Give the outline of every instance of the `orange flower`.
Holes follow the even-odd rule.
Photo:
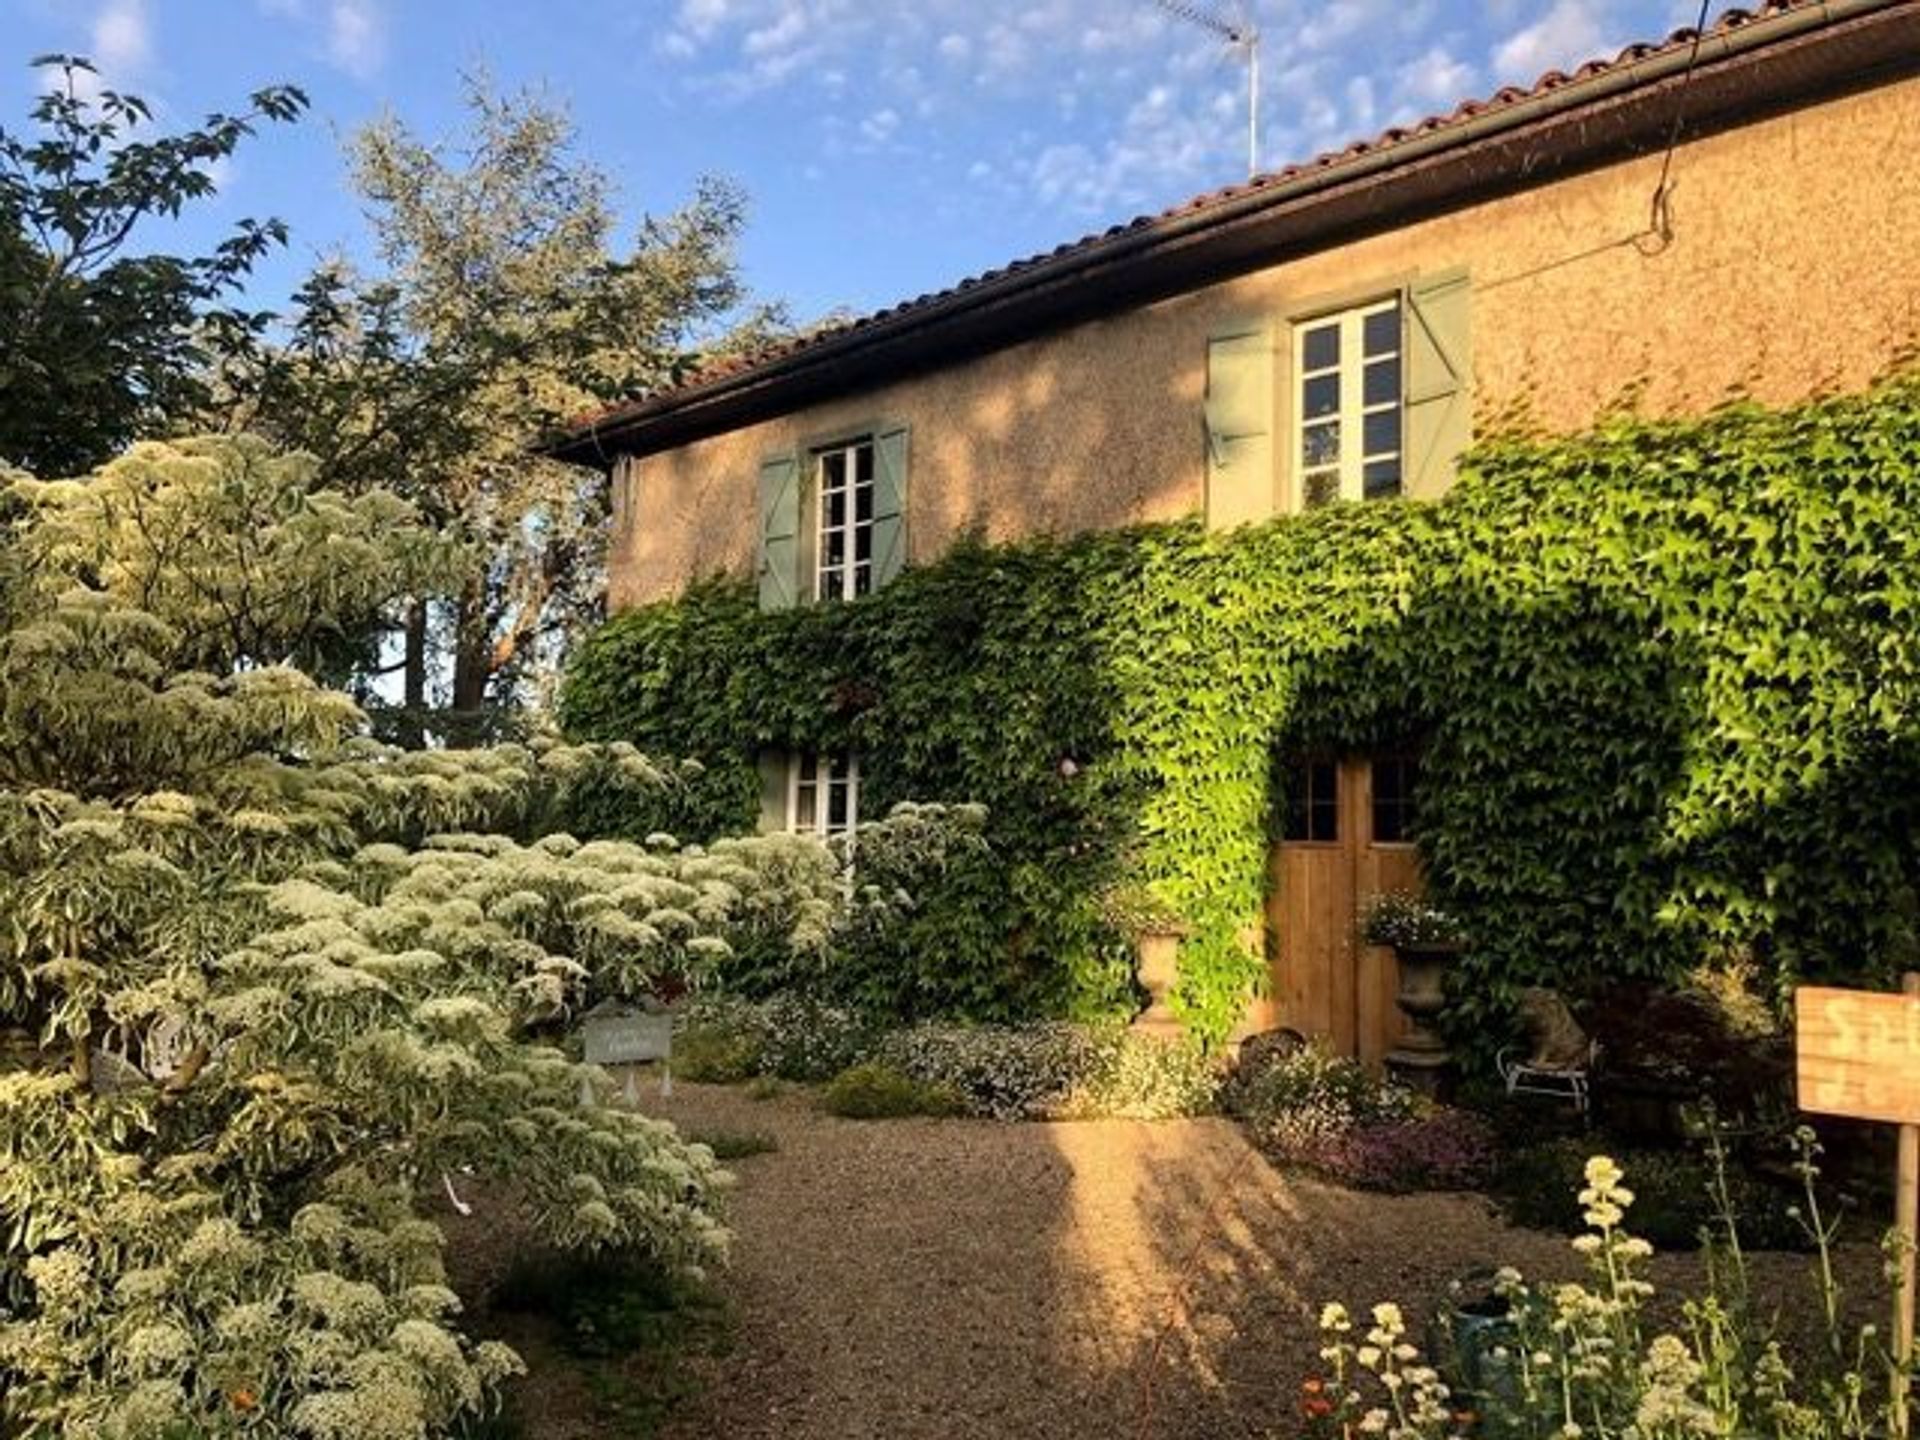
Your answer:
[[[1332,1403],[1324,1397],[1314,1396],[1302,1402],[1303,1413],[1310,1418],[1320,1418],[1332,1413]]]
[[[256,1408],[258,1404],[258,1398],[254,1391],[243,1387],[228,1392],[228,1398],[234,1409],[242,1411],[250,1411]]]

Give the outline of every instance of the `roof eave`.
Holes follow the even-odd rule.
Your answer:
[[[552,457],[602,467],[619,455],[653,453],[1091,318],[1209,283],[1347,238],[1514,189],[1666,141],[1682,115],[1689,136],[1724,127],[1746,116],[1845,89],[1864,88],[1920,67],[1920,6],[1909,0],[1834,0],[1706,36],[1696,57],[1670,49],[1327,165],[1095,239],[924,302],[915,302],[752,367],[633,405],[566,433],[541,448]]]

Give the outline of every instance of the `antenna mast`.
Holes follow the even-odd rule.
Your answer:
[[[1244,52],[1248,65],[1248,175],[1250,180],[1258,175],[1259,52],[1260,32],[1251,22],[1233,21],[1190,0],[1154,0],[1159,8],[1170,15],[1221,37],[1231,48]]]

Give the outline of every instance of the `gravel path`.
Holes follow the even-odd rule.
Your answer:
[[[734,1089],[681,1085],[670,1100],[645,1089],[641,1104],[694,1132],[759,1131],[776,1137],[779,1151],[738,1161],[730,1218],[738,1236],[728,1286],[740,1328],[730,1352],[706,1363],[705,1385],[670,1428],[673,1440],[979,1440],[1025,1437],[1260,1437],[1298,1434],[1298,1384],[1317,1368],[1316,1318],[1322,1301],[1400,1299],[1415,1317],[1464,1269],[1511,1262],[1534,1276],[1578,1272],[1563,1238],[1510,1229],[1476,1196],[1359,1194],[1276,1172],[1227,1121],[1006,1124],[955,1120],[841,1121],[821,1114],[803,1093],[757,1101]],[[1800,1293],[1801,1257],[1762,1257],[1761,1285]],[[1695,1259],[1661,1256],[1651,1276],[1664,1290],[1697,1277]]]

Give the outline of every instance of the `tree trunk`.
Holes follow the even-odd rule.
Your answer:
[[[454,669],[452,687],[452,705],[458,724],[474,725],[487,701],[488,684],[492,673],[492,650],[488,611],[481,585],[471,583],[462,593],[456,605]]]
[[[404,626],[403,711],[399,737],[402,744],[412,749],[424,748],[426,741],[427,632],[428,626],[427,601],[416,597],[407,607]]]

